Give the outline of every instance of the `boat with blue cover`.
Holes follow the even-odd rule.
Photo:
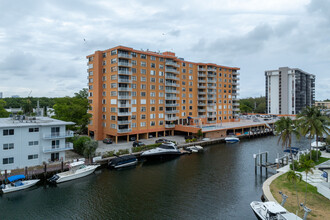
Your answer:
[[[4,181],[9,183],[6,184],[2,184],[0,187],[2,193],[8,193],[17,191],[21,190],[26,189],[33,186],[38,182],[40,181],[40,179],[30,180],[24,180],[26,177],[23,175],[17,175],[9,177]]]
[[[117,157],[110,160],[108,164],[109,168],[113,168],[114,169],[126,167],[132,166],[136,165],[138,161],[136,157],[137,156],[131,155],[126,155],[124,156],[117,156]]]
[[[236,143],[240,141],[239,138],[238,138],[235,136],[229,136],[225,138],[226,143]]]

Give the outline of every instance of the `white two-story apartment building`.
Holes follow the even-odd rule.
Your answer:
[[[72,143],[66,143],[66,137],[73,137],[73,131],[66,131],[66,125],[73,125],[73,122],[66,122],[46,117],[34,117],[16,116],[13,118],[0,118],[0,170],[7,170],[33,166],[40,165],[44,163],[50,163],[56,161],[65,160],[65,151],[74,149]]]

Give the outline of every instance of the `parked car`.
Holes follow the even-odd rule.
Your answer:
[[[111,138],[105,138],[103,141],[103,143],[108,144],[112,144],[113,142]]]
[[[138,147],[146,145],[142,142],[140,141],[134,141],[133,143],[133,147]]]
[[[153,138],[153,135],[151,134],[150,133],[148,137],[150,138]]]
[[[154,142],[156,143],[163,143],[172,142],[170,140],[164,139],[159,139]]]
[[[330,145],[328,146],[326,146],[326,152],[330,153]]]

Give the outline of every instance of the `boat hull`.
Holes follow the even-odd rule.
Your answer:
[[[175,158],[180,156],[183,154],[180,152],[167,152],[165,153],[158,153],[143,155],[141,155],[141,157],[147,160],[166,160]]]
[[[135,161],[130,162],[117,165],[110,165],[110,168],[117,169],[127,167],[134,166],[139,162],[137,160]]]
[[[63,173],[57,174],[60,177],[54,182],[59,183],[60,183],[73,180],[84,177],[93,173],[99,166],[100,165],[92,165],[88,166],[88,169],[82,170],[80,171],[82,172],[77,172],[73,174],[65,175],[68,171]]]
[[[2,193],[7,193],[23,190],[31,187],[38,183],[40,180],[38,179],[36,180],[30,180],[22,181],[23,185],[15,187],[14,187],[9,184],[6,185],[6,188],[2,189]]]

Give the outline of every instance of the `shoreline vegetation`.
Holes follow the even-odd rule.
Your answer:
[[[330,215],[330,200],[323,196],[317,192],[317,188],[309,184],[307,186],[307,195],[306,206],[312,210],[308,215],[308,219],[327,219]],[[277,192],[281,191],[288,196],[288,197],[284,206],[287,210],[295,214],[296,214],[297,207],[296,194],[296,190],[293,184],[288,181],[286,173],[284,173],[273,181],[270,186],[270,190],[277,202],[281,203],[282,199],[281,195]],[[299,203],[304,202],[304,198],[306,190],[306,182],[302,181],[296,183],[297,193],[298,191]],[[303,208],[299,206],[299,214],[298,212],[299,217],[303,218],[304,214]]]

